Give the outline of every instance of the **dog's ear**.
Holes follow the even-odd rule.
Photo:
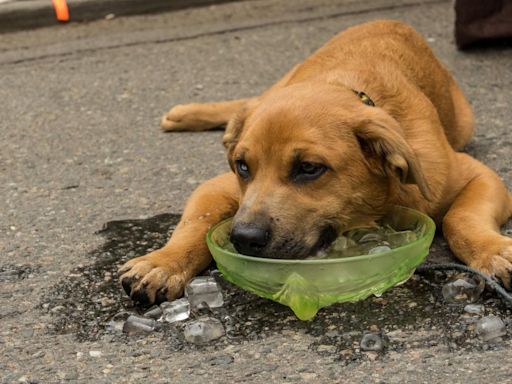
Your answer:
[[[371,170],[380,174],[390,177],[397,177],[401,183],[410,184],[416,184],[424,197],[431,202],[432,198],[432,193],[426,181],[420,164],[412,149],[403,137],[398,122],[383,112],[378,113],[378,118],[364,120],[353,130],[356,136]]]
[[[255,97],[248,100],[231,118],[228,122],[225,131],[223,138],[224,147],[228,150],[228,154],[233,150],[237,143],[243,130],[244,126],[246,120],[252,112],[257,106],[260,102],[260,98]]]
[[[245,122],[248,116],[248,107],[244,106],[228,121],[223,138],[223,144],[227,151],[227,156],[229,165],[233,172],[235,171],[232,155],[237,143],[238,143],[241,133],[242,133]]]
[[[238,141],[244,125],[245,121],[247,117],[247,107],[243,107],[228,121],[223,138],[223,143],[224,147],[228,150],[228,154],[232,150]]]

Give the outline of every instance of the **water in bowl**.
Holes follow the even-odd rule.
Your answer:
[[[310,258],[319,259],[327,259],[366,255],[386,252],[417,240],[417,234],[411,230],[404,230],[400,231],[393,228],[389,225],[385,225],[368,228],[359,228],[351,230],[338,237],[327,249],[319,252]]]
[[[417,240],[418,236],[416,232],[412,230],[396,230],[388,224],[373,227],[352,229],[339,236],[327,249],[320,251],[315,255],[309,257],[306,259],[330,259],[373,254],[386,252]],[[225,249],[236,254],[237,252],[232,243],[228,241],[225,245]]]

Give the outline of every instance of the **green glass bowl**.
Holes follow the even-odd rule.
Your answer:
[[[310,320],[315,316],[319,309],[337,302],[354,302],[365,298],[372,294],[379,295],[389,288],[405,281],[413,274],[415,269],[427,256],[435,231],[435,224],[429,217],[417,211],[403,207],[394,207],[382,220],[382,224],[390,224],[395,230],[413,230],[417,235],[417,240],[387,252],[345,258],[301,260],[259,258],[230,252],[224,248],[228,241],[231,227],[231,219],[227,219],[213,227],[207,235],[207,244],[219,269],[227,280],[244,289],[265,298],[273,300],[290,307],[300,320]]]

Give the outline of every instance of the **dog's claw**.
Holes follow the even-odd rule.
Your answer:
[[[135,280],[133,277],[126,277],[121,279],[121,284],[124,290],[128,296],[131,296],[132,284]]]
[[[155,304],[159,304],[168,300],[167,299],[168,288],[166,287],[162,288],[160,288],[157,292],[155,298]]]
[[[135,291],[130,295],[132,300],[141,304],[141,305],[146,306],[152,304],[152,301],[149,296],[145,289],[147,287],[142,287],[142,288]]]

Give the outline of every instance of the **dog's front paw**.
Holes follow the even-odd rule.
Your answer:
[[[124,289],[131,299],[144,305],[161,302],[174,299],[178,297],[182,294],[187,278],[187,274],[171,256],[161,250],[157,250],[144,256],[132,259],[127,262],[119,269],[120,281]]]
[[[488,245],[487,249],[480,251],[474,261],[470,263],[470,267],[474,268],[492,277],[500,279],[505,287],[511,289],[512,260],[512,239],[500,235],[499,241],[495,241],[492,245]]]

